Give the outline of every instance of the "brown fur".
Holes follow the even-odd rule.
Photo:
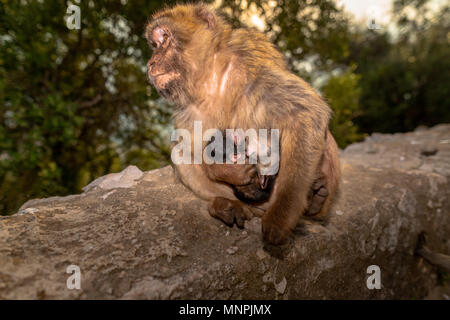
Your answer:
[[[338,192],[340,183],[341,171],[339,164],[338,149],[336,142],[330,132],[328,131],[326,135],[326,147],[322,157],[321,163],[317,170],[316,179],[312,186],[309,196],[309,206],[305,213],[306,216],[314,217],[316,219],[324,219],[330,208]]]
[[[308,209],[308,195],[312,185],[325,170],[327,188],[338,185],[339,177],[337,152],[330,141],[326,139],[326,134],[331,111],[327,105],[309,85],[286,68],[282,55],[266,38],[263,34],[251,29],[234,29],[217,14],[202,4],[190,5],[180,5],[156,13],[147,27],[147,39],[154,44],[155,34],[168,36],[165,42],[157,45],[149,64],[149,78],[162,95],[177,104],[174,116],[176,128],[193,130],[193,120],[202,120],[203,130],[211,128],[222,130],[229,128],[280,129],[280,166],[271,197],[262,207],[267,211],[262,220],[263,237],[268,243],[277,244],[284,243],[300,217]],[[176,169],[183,183],[200,196],[210,200],[214,210],[214,202],[230,203],[216,207],[239,206],[230,187],[210,180],[201,165],[177,165]],[[224,200],[214,200],[219,196]],[[329,190],[330,195],[336,190]]]

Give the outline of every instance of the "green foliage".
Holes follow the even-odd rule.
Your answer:
[[[0,199],[0,212],[4,214],[14,212],[26,199],[79,192],[82,186],[93,179],[108,172],[120,170],[130,162],[140,164],[142,169],[153,169],[168,161],[168,141],[164,140],[158,126],[167,125],[170,118],[170,109],[163,103],[150,103],[158,98],[146,81],[145,66],[150,53],[143,34],[148,15],[163,4],[155,1],[82,1],[79,5],[81,9],[81,30],[68,30],[65,20],[67,5],[64,1],[47,0],[43,1],[0,1]],[[136,161],[135,149],[146,150],[140,153],[141,159]]]
[[[407,0],[395,2],[398,31],[397,37],[391,40],[386,31],[379,33],[367,30],[361,31],[355,35],[351,48],[350,60],[357,64],[356,72],[361,75],[361,86],[362,90],[360,103],[363,109],[361,115],[355,119],[355,123],[366,132],[384,132],[409,131],[420,125],[429,126],[444,122],[450,122],[450,99],[449,95],[450,71],[450,47],[448,41],[448,35],[450,31],[450,11],[448,5],[444,7],[436,14],[430,15],[427,9],[426,1]],[[408,18],[405,12],[413,15]]]
[[[324,96],[328,101],[334,112],[333,116],[330,123],[330,128],[340,148],[344,148],[349,144],[361,140],[364,134],[359,133],[358,128],[353,122],[353,119],[361,113],[360,102],[361,87],[360,89],[359,84],[361,76],[353,73],[354,66],[348,70],[340,75],[332,76],[325,85],[321,89]]]

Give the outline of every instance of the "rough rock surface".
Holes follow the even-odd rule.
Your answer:
[[[133,167],[119,174],[103,177],[88,186],[83,194],[28,201],[16,215],[0,218],[0,299],[134,298],[141,299],[213,298],[224,299],[376,298],[424,298],[437,283],[436,268],[413,254],[419,232],[424,231],[428,234],[429,247],[442,253],[450,254],[450,125],[440,125],[430,129],[417,130],[411,133],[388,135],[374,134],[364,142],[349,146],[342,154],[343,178],[342,193],[327,226],[306,221],[299,224],[290,248],[286,250],[284,258],[280,260],[264,249],[261,239],[259,219],[255,218],[247,224],[246,229],[230,228],[207,216],[206,204],[177,182],[170,167],[143,173]],[[367,269],[372,264],[381,268],[381,289],[369,290],[366,285]],[[68,265],[78,265],[81,271],[81,290],[67,289],[66,282],[70,274],[66,273]]]

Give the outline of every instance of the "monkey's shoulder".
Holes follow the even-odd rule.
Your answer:
[[[297,115],[301,113],[303,117],[324,118],[327,122],[331,114],[331,110],[326,102],[320,96],[317,92],[302,79],[289,71],[269,70],[262,70],[254,80],[248,84],[246,89],[247,99],[251,104],[255,105],[255,114],[264,110],[267,116],[276,119]]]

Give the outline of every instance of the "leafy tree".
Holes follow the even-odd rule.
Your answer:
[[[357,65],[355,72],[361,75],[361,86],[362,90],[360,104],[364,111],[355,119],[355,123],[365,132],[371,133],[375,131],[384,132],[409,131],[420,125],[430,126],[443,122],[450,122],[450,100],[448,86],[450,79],[450,47],[448,43],[448,35],[450,31],[450,8],[447,4],[438,13],[431,13],[428,5],[429,1],[404,0],[394,2],[394,16],[398,34],[394,37],[385,30],[380,32],[370,30],[360,31],[353,37],[348,61]]]
[[[158,102],[156,93],[152,91],[146,80],[144,65],[150,54],[143,33],[149,14],[161,6],[163,2],[138,0],[132,1],[83,1],[79,4],[81,13],[81,30],[68,30],[65,20],[67,4],[60,0],[31,1],[0,1],[0,213],[13,212],[25,199],[78,192],[81,187],[91,180],[110,171],[117,171],[129,164],[138,164],[144,169],[155,168],[168,161],[168,149],[162,126],[167,126],[171,112],[164,103]]]
[[[338,75],[330,77],[327,83],[322,88],[323,94],[331,105],[333,106],[334,113],[330,124],[330,128],[339,146],[344,147],[351,143],[362,139],[363,135],[358,131],[358,127],[353,123],[353,119],[361,112],[359,102],[361,91],[359,84],[361,76],[352,72],[354,67]]]

